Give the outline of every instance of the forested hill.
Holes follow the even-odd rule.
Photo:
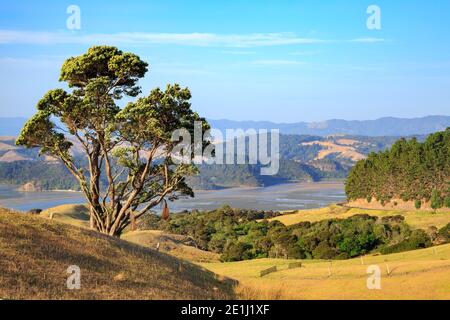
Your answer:
[[[275,129],[279,129],[281,134],[314,135],[325,136],[338,134],[370,136],[405,136],[429,134],[434,132],[441,131],[450,126],[450,116],[426,116],[426,117],[406,119],[402,118],[387,117],[374,120],[344,120],[336,119],[319,122],[276,123],[265,121],[243,121],[221,120],[208,120],[212,127],[223,132],[227,129]]]
[[[318,122],[277,123],[266,121],[247,121],[217,120],[207,119],[213,128],[220,130],[225,133],[225,129],[279,129],[281,134],[312,135],[325,136],[338,134],[368,136],[404,136],[430,134],[434,132],[443,130],[450,125],[450,116],[440,116],[436,115],[410,119],[402,118],[386,117],[374,120],[342,120],[336,119]],[[17,136],[26,121],[25,118],[0,118],[0,136]]]
[[[252,186],[264,186],[295,181],[315,181],[345,178],[349,170],[357,160],[365,157],[369,152],[384,150],[392,145],[399,137],[333,136],[328,137],[314,136],[280,135],[280,170],[276,176],[261,176],[260,171],[260,165],[239,164],[217,165],[200,165],[200,175],[188,179],[191,186],[197,189],[211,189],[227,187]],[[40,156],[37,149],[27,149],[15,145],[15,137],[0,137],[0,183],[23,185],[33,181],[36,189],[50,190],[55,189],[79,189],[78,183],[62,164],[51,157]],[[87,162],[83,155],[82,150],[74,140],[73,153],[80,165],[87,166]],[[102,176],[102,181],[106,177]]]
[[[400,139],[388,150],[370,154],[367,159],[359,161],[350,172],[346,182],[346,192],[349,200],[365,199],[369,202],[375,199],[383,204],[393,199],[400,199],[404,201],[414,201],[417,209],[426,201],[434,209],[445,207],[450,207],[450,127],[444,131],[429,135],[423,143],[419,142],[415,139]]]

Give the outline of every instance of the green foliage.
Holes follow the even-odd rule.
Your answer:
[[[433,190],[430,201],[431,204],[431,208],[435,210],[443,207],[444,203],[440,193],[438,190]]]
[[[393,245],[387,246],[381,249],[381,254],[388,254],[419,249],[430,247],[432,244],[431,240],[429,236],[425,231],[421,230],[413,230],[407,238],[402,241],[398,243]]]
[[[226,206],[217,210],[205,212],[186,212],[172,215],[171,221],[160,220],[156,223],[152,223],[152,227],[172,233],[184,235],[192,237],[199,248],[221,254],[221,260],[226,261],[238,261],[259,258],[310,259],[346,259],[369,253],[379,249],[388,250],[409,250],[430,245],[431,240],[418,231],[412,231],[405,222],[403,216],[396,216],[379,218],[366,215],[357,215],[344,219],[334,219],[321,221],[313,223],[304,222],[288,227],[278,221],[269,222],[264,220],[278,215],[278,213],[235,209]]]
[[[422,201],[431,201],[433,208],[442,208],[444,199],[450,196],[448,185],[450,170],[450,127],[444,131],[431,134],[422,144],[414,138],[410,140],[401,139],[394,144],[390,150],[369,154],[367,159],[359,161],[350,172],[346,181],[346,192],[349,200],[375,198],[383,204],[395,198],[399,198],[405,201],[415,201],[416,208],[422,205]]]
[[[138,82],[147,72],[149,65],[133,53],[125,53],[115,47],[107,46],[93,46],[85,54],[67,59],[61,68],[60,81],[66,81],[71,92],[60,89],[51,90],[38,102],[36,114],[26,123],[16,143],[29,148],[39,148],[41,153],[58,158],[77,181],[89,204],[91,219],[91,227],[103,233],[118,236],[131,222],[131,217],[139,219],[153,207],[168,199],[173,201],[182,195],[193,196],[193,191],[185,182],[186,176],[194,175],[199,172],[194,165],[174,163],[170,155],[178,143],[171,140],[172,134],[176,129],[184,129],[192,135],[195,121],[202,121],[201,130],[203,134],[209,129],[208,123],[190,108],[191,93],[188,88],[182,88],[177,84],[169,85],[163,90],[157,88],[151,91],[149,95],[129,103],[122,110],[118,105],[118,101],[124,97],[136,97],[141,91]],[[74,159],[72,149],[73,141],[80,145],[88,162],[87,166],[79,166]],[[194,153],[197,146],[195,141],[185,142]],[[203,147],[208,146],[209,142],[204,142]],[[103,186],[101,176],[105,177]]]
[[[225,249],[223,254],[221,258],[224,261],[231,262],[238,261],[247,260],[251,258],[251,251],[252,247],[250,244],[239,242],[230,242]]]
[[[448,197],[445,197],[444,202],[444,206],[448,208],[450,208],[450,196],[446,196]]]
[[[440,243],[449,243],[450,241],[450,223],[449,223],[438,231],[437,235],[439,239]]]
[[[14,161],[16,162],[4,163],[0,163],[0,183],[4,183],[16,185],[22,185],[31,181],[35,182],[44,190],[79,190],[80,188],[79,184],[66,168],[61,164],[49,164],[44,162],[34,161]]]
[[[421,208],[422,204],[421,200],[415,200],[415,207],[417,210]]]

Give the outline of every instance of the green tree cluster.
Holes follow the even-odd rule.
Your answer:
[[[155,216],[148,223],[147,228],[152,229],[158,229],[191,237],[200,249],[220,253],[222,261],[237,261],[261,258],[305,259],[348,259],[376,251],[380,251],[384,253],[411,250],[431,246],[431,238],[421,230],[412,230],[405,222],[403,216],[398,216],[378,218],[367,215],[357,215],[344,219],[332,219],[312,223],[304,222],[291,226],[286,226],[277,220],[268,222],[269,218],[276,217],[280,213],[234,209],[226,206],[219,209],[207,212],[186,212],[172,215],[169,221],[162,220]]]
[[[407,201],[414,201],[416,208],[420,208],[423,202],[430,202],[432,208],[437,209],[445,206],[450,207],[450,127],[444,131],[429,135],[423,143],[419,142],[414,138],[409,140],[400,139],[388,150],[381,152],[369,154],[368,158],[358,162],[348,175],[345,188],[349,200],[364,199],[370,200],[374,198],[383,204],[397,198]]]

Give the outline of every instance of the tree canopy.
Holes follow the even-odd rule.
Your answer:
[[[168,85],[165,90],[157,89],[152,90],[149,95],[127,104],[123,109],[116,104],[124,97],[136,97],[142,92],[137,82],[148,72],[148,64],[132,53],[125,53],[115,47],[107,46],[93,46],[82,56],[72,57],[65,61],[61,70],[60,81],[66,81],[71,92],[61,89],[49,90],[37,104],[37,112],[25,125],[16,143],[30,148],[39,147],[41,153],[57,157],[77,179],[90,207],[91,227],[103,233],[118,236],[134,219],[138,219],[165,200],[174,200],[183,195],[193,196],[193,192],[185,182],[185,177],[197,173],[197,169],[191,164],[175,164],[170,155],[176,143],[171,139],[173,130],[184,128],[192,134],[195,121],[202,121],[202,134],[210,128],[207,122],[191,109],[191,94],[188,88],[181,88],[178,84]],[[75,160],[71,150],[75,143],[82,147],[87,160],[87,166],[82,166]],[[107,183],[103,186],[100,182],[103,175]]]
[[[221,261],[237,261],[261,258],[305,259],[347,259],[374,252],[380,252],[384,254],[412,250],[432,246],[432,239],[426,231],[420,229],[414,230],[405,221],[404,216],[388,216],[380,218],[363,214],[359,214],[342,219],[328,219],[316,222],[301,222],[295,225],[287,226],[277,220],[271,221],[267,220],[281,215],[279,212],[236,209],[227,206],[211,211],[194,211],[174,214],[170,220],[166,221],[155,215],[139,221],[139,229],[161,230],[190,237],[198,248],[221,254]],[[441,244],[447,242],[448,226],[439,231]]]
[[[450,203],[450,127],[444,131],[431,134],[422,144],[414,138],[409,140],[401,139],[394,144],[391,149],[377,153],[371,153],[367,159],[359,161],[351,171],[346,182],[346,193],[350,200],[360,199],[377,200],[384,204],[392,199],[401,199],[405,201],[415,201],[416,207],[420,207],[423,201],[429,201],[432,208],[436,209]]]

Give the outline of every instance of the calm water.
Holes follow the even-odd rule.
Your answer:
[[[318,208],[333,203],[341,202],[345,200],[344,187],[342,183],[294,183],[262,188],[237,188],[209,191],[196,191],[196,197],[189,199],[181,199],[173,203],[169,204],[171,211],[175,212],[184,210],[199,209],[214,209],[225,204],[238,208],[269,210],[285,210]],[[45,192],[19,192],[15,186],[4,185],[0,185],[0,207],[10,208],[24,211],[36,208],[44,209],[64,204],[75,204],[84,203],[85,201],[81,193],[73,192],[57,192],[53,191]]]

